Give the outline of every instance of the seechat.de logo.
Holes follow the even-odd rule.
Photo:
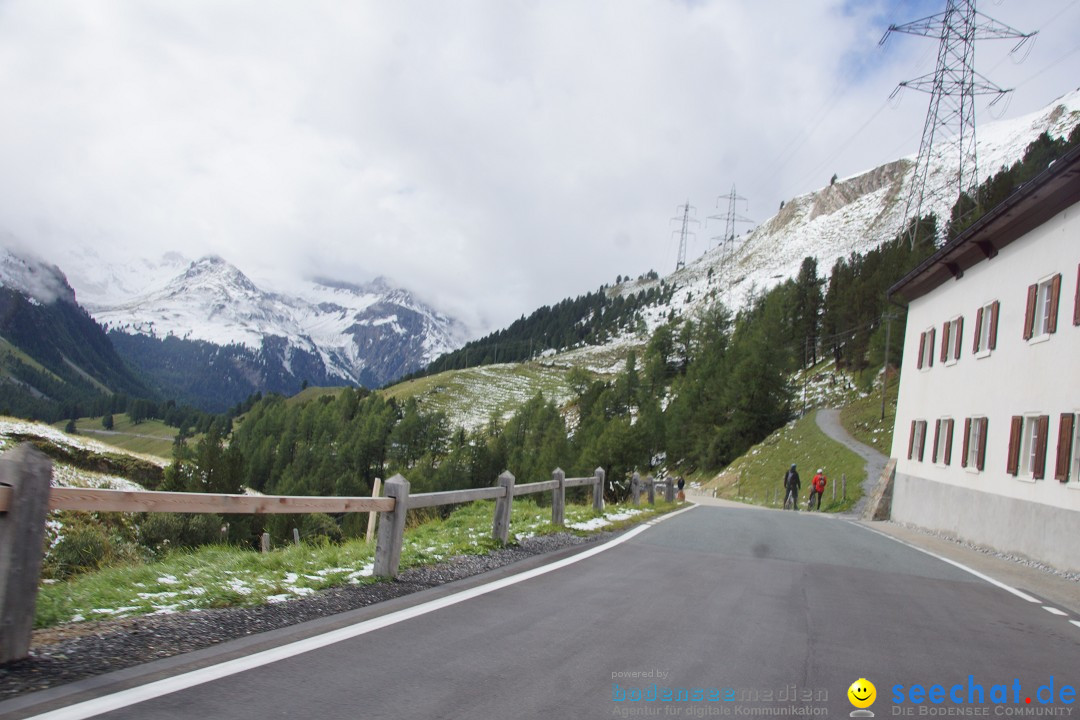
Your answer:
[[[850,717],[874,717],[874,713],[867,709],[873,704],[876,699],[876,688],[870,681],[864,678],[859,678],[848,688],[847,695],[850,702],[857,709],[850,713]]]

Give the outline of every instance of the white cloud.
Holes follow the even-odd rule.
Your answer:
[[[749,202],[740,212],[762,222],[790,197],[917,150],[927,98],[910,92],[894,110],[885,101],[898,82],[930,71],[936,56],[935,41],[896,35],[884,51],[876,44],[888,23],[912,21],[943,3],[839,2],[686,2],[654,0],[415,2],[40,2],[13,0],[0,7],[0,229],[62,267],[77,245],[92,244],[102,256],[156,256],[168,250],[220,254],[253,276],[288,278],[316,274],[358,281],[383,273],[483,330],[623,275],[674,269],[676,248],[669,219],[688,196],[703,221],[734,183]],[[1040,39],[1024,65],[1002,60],[1007,46],[979,44],[979,69],[1005,87],[1016,87],[1009,115],[1031,111],[1074,87],[1080,66],[1075,46],[1080,10],[1071,0],[1007,1],[983,10],[1022,30],[1041,29]],[[712,220],[689,250],[700,253],[720,226]]]

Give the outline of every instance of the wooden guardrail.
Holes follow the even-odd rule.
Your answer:
[[[281,514],[379,512],[374,575],[391,579],[398,575],[407,510],[495,499],[492,536],[504,545],[508,542],[513,497],[542,492],[552,492],[552,524],[564,525],[566,487],[592,486],[593,508],[602,511],[605,471],[598,467],[590,477],[567,478],[561,469],[554,470],[552,480],[518,485],[510,471],[500,475],[494,487],[409,495],[409,482],[398,474],[384,484],[384,497],[323,497],[217,494],[66,488],[50,487],[52,468],[49,458],[26,443],[0,456],[0,663],[28,656],[39,579],[46,518],[48,510],[237,514]]]
[[[634,505],[640,504],[640,497],[643,488],[646,491],[649,504],[655,504],[655,490],[657,486],[663,487],[665,494],[665,498],[666,502],[674,502],[675,496],[675,484],[671,478],[667,478],[659,480],[654,479],[651,474],[644,479],[641,478],[639,473],[634,472],[631,479],[631,499]]]
[[[382,512],[392,509],[393,501],[383,498],[359,497],[324,497],[215,494],[51,487],[48,494],[47,509],[111,512],[149,512],[239,514],[275,514],[340,513],[370,511]],[[5,512],[13,494],[11,488],[0,486],[0,512]]]

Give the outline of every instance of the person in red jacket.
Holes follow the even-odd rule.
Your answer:
[[[820,504],[827,482],[823,469],[819,468],[813,477],[811,483],[811,490],[808,502],[808,510],[815,509],[815,500],[817,509],[820,510]]]

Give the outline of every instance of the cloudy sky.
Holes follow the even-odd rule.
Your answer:
[[[889,102],[897,83],[933,70],[937,41],[899,34],[878,47],[885,28],[943,10],[945,2],[876,0],[513,0],[360,2],[0,0],[0,242],[30,249],[63,268],[83,245],[114,261],[178,251],[190,257],[217,252],[253,277],[282,286],[316,274],[359,282],[384,274],[482,331],[624,275],[675,269],[675,206],[689,199],[701,220],[718,213],[717,198],[737,186],[740,213],[762,223],[785,200],[917,150],[928,97],[910,91]],[[980,10],[1016,28],[1040,33],[1024,63],[1008,57],[1011,41],[982,41],[977,50],[978,70],[1013,92],[1004,117],[1032,112],[1080,85],[1080,0],[1003,0],[979,4]],[[713,220],[700,229],[688,255],[701,254],[723,225]],[[979,122],[992,119],[980,102]]]

